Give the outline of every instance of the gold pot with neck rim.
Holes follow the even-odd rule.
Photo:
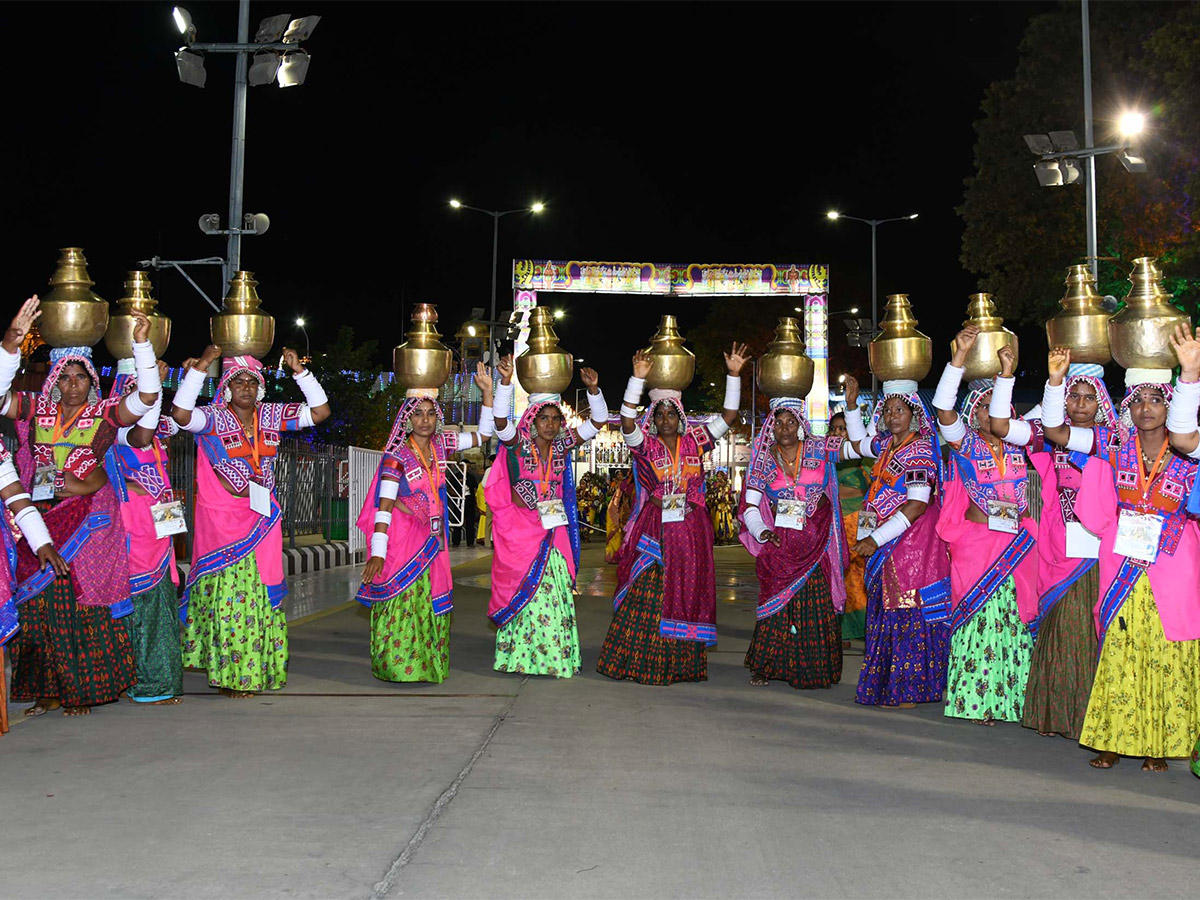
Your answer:
[[[786,397],[805,398],[811,389],[814,378],[814,362],[807,356],[797,319],[793,317],[780,317],[775,332],[775,339],[768,344],[767,351],[758,359],[756,378],[758,388],[769,398]]]
[[[412,325],[406,336],[407,340],[393,350],[393,370],[398,382],[406,388],[433,389],[440,388],[449,377],[453,364],[452,351],[440,342],[441,336],[436,327],[438,316],[435,305],[430,303],[418,303],[411,316]]]
[[[40,306],[41,315],[36,324],[42,339],[52,347],[94,346],[104,337],[109,321],[109,304],[91,290],[94,283],[87,272],[87,261],[80,247],[61,248],[57,265],[49,281],[50,291],[41,297]]]
[[[136,312],[146,315],[150,322],[150,340],[156,357],[161,357],[170,343],[171,319],[157,310],[157,301],[151,295],[152,286],[149,275],[146,271],[130,271],[124,283],[125,295],[116,301],[117,311],[110,314],[109,324],[104,336],[105,345],[109,352],[118,360],[132,357],[132,349],[134,322],[132,314]]]
[[[932,339],[915,328],[919,321],[912,315],[912,307],[908,294],[888,294],[884,317],[880,323],[881,333],[873,338],[867,347],[869,364],[872,373],[881,381],[908,379],[919,381],[929,373],[933,360]]]
[[[213,343],[221,347],[221,357],[248,356],[261,360],[270,350],[274,342],[275,319],[260,308],[261,301],[256,289],[258,283],[250,271],[238,271],[231,280],[221,311],[210,318],[210,332]]]
[[[531,394],[559,394],[568,387],[572,379],[574,362],[572,354],[560,348],[557,336],[553,328],[553,315],[549,307],[537,306],[530,310],[528,346],[514,361],[516,374],[522,387]]]
[[[694,354],[684,346],[684,338],[678,329],[676,317],[672,315],[663,315],[657,330],[651,338],[649,347],[645,348],[651,359],[651,369],[645,380],[646,389],[666,389],[682,391],[689,387],[694,377],[696,363]]]
[[[1170,303],[1172,295],[1166,293],[1162,283],[1162,273],[1153,257],[1135,258],[1133,269],[1128,277],[1131,284],[1130,292],[1124,299],[1126,305],[1109,319],[1108,328],[1113,359],[1124,368],[1173,368],[1179,363],[1168,341],[1176,325],[1190,322],[1189,317]]]
[[[1087,264],[1079,264],[1068,267],[1065,281],[1066,291],[1060,302],[1062,310],[1045,323],[1049,348],[1065,347],[1070,349],[1072,362],[1106,364],[1111,358],[1108,323],[1111,315],[1100,306],[1103,299],[1095,289],[1095,278]]]
[[[963,322],[963,327],[973,325],[979,328],[979,333],[974,344],[968,352],[964,365],[964,377],[968,381],[995,377],[1000,371],[1001,365],[997,353],[1004,346],[1011,346],[1014,354],[1014,368],[1019,360],[1017,336],[1009,329],[1003,327],[1003,318],[997,315],[991,294],[981,292],[969,295],[968,319]],[[953,355],[957,344],[956,339],[951,341],[951,351]]]

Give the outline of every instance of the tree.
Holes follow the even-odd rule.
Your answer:
[[[1197,291],[1189,274],[1200,268],[1200,239],[1192,215],[1192,198],[1200,187],[1200,162],[1197,158],[1200,115],[1200,8],[1195,4],[1123,3],[1092,4],[1091,33],[1097,145],[1108,142],[1110,121],[1122,103],[1148,102],[1153,105],[1149,134],[1139,149],[1148,157],[1150,172],[1138,175],[1127,173],[1114,155],[1097,157],[1098,254],[1116,259],[1101,261],[1099,291],[1123,297],[1132,258],[1149,255],[1163,259],[1176,301],[1194,309]],[[1069,128],[1083,138],[1080,17],[1077,3],[1031,19],[1021,44],[1015,77],[989,85],[982,103],[983,117],[976,121],[975,174],[965,181],[964,203],[957,210],[966,223],[961,262],[981,277],[981,288],[994,294],[1001,314],[1026,323],[1039,323],[1056,311],[1066,265],[1081,261],[1086,251],[1084,192],[1078,184],[1051,190],[1038,185],[1021,135]]]

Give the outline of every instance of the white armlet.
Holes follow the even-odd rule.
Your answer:
[[[879,548],[900,536],[912,525],[901,511],[897,511],[869,535]]]
[[[711,435],[714,440],[718,440],[729,431],[730,426],[721,416],[717,416],[707,422],[706,426]]]
[[[622,430],[623,439],[628,447],[633,448],[641,446],[644,440],[644,435],[640,427],[635,425],[633,432],[626,433]]]
[[[480,411],[480,417],[478,425],[478,432],[482,444],[495,433],[495,418],[492,405],[482,405]]]
[[[192,409],[190,418],[188,422],[180,427],[185,431],[192,433],[200,433],[204,431],[207,426],[207,417],[205,413],[200,410]]]
[[[1062,426],[1065,421],[1065,393],[1066,389],[1065,382],[1057,386],[1051,385],[1048,380],[1044,387],[1041,409],[1041,420],[1045,428],[1056,428]]]
[[[1028,445],[1032,441],[1033,433],[1032,428],[1028,422],[1022,419],[1010,419],[1009,424],[1009,431],[1004,441],[1010,444],[1023,447]]]
[[[370,540],[370,553],[371,557],[386,558],[388,548],[389,536],[387,532],[372,532]]]
[[[930,501],[932,490],[930,485],[926,484],[914,484],[906,487],[906,499],[927,503]]]
[[[307,404],[311,408],[322,406],[328,404],[328,396],[318,381],[310,370],[306,369],[292,377],[304,396]]]
[[[381,478],[379,484],[379,493],[381,498],[396,500],[398,496],[399,484],[396,480]]]
[[[636,407],[640,402],[644,387],[644,379],[635,376],[631,376],[627,384],[626,390],[623,399],[625,404],[631,407]]]
[[[0,465],[0,490],[2,490],[10,485],[19,481],[19,476],[15,469],[11,459],[5,459]]]
[[[1066,447],[1068,450],[1091,454],[1094,444],[1094,430],[1075,426],[1070,426],[1070,431]]]
[[[35,552],[43,546],[52,543],[48,530],[37,508],[31,505],[17,513],[15,517],[16,524],[24,536],[31,550]]]
[[[1009,419],[1013,417],[1011,401],[1015,383],[1015,377],[1004,377],[997,375],[994,379],[993,388],[989,404],[989,416],[994,418]]]
[[[955,409],[959,387],[965,370],[948,363],[941,376],[933,400],[933,406],[937,409],[948,411]]]
[[[182,409],[194,409],[197,400],[205,382],[206,373],[190,367],[185,374],[174,396],[174,405]]]
[[[967,429],[962,417],[958,415],[954,422],[949,425],[944,425],[939,421],[938,426],[941,437],[948,442],[955,443],[961,442],[965,438],[967,433]]]
[[[853,441],[861,441],[866,438],[867,434],[863,421],[861,411],[856,407],[853,409],[847,409],[844,414],[848,437]]]
[[[1187,382],[1179,381],[1175,386],[1173,396],[1168,411],[1166,426],[1169,432],[1181,435],[1189,435],[1197,432],[1197,419],[1200,408],[1200,382]]]
[[[734,410],[738,410],[740,402],[741,382],[741,376],[727,375],[725,395],[723,403],[723,409]]]

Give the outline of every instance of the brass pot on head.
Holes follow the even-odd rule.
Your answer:
[[[933,347],[931,338],[915,329],[918,322],[912,314],[912,308],[907,294],[888,294],[884,317],[880,324],[881,332],[867,345],[870,370],[881,381],[908,379],[919,381],[928,374],[932,366]]]
[[[260,359],[269,352],[274,342],[275,319],[260,308],[260,299],[256,290],[257,282],[250,271],[238,271],[232,279],[221,311],[210,318],[210,331],[213,344],[220,345],[222,357],[247,356]]]
[[[453,364],[452,351],[440,342],[440,335],[436,328],[438,317],[435,306],[428,303],[421,303],[416,305],[411,317],[412,327],[406,335],[407,340],[393,350],[393,369],[398,382],[406,388],[439,388],[449,377]]]
[[[645,380],[647,389],[668,389],[682,391],[691,385],[695,372],[695,355],[684,346],[684,339],[678,330],[675,315],[663,315],[656,333],[650,338],[650,345],[646,350],[651,359],[651,370]]]
[[[157,302],[151,295],[151,283],[148,273],[141,271],[128,272],[124,285],[125,295],[116,301],[118,310],[110,315],[109,324],[104,336],[105,346],[116,359],[131,358],[134,326],[133,313],[137,312],[147,316],[150,322],[150,340],[156,357],[162,357],[169,342],[171,326],[171,319],[156,310]]]
[[[994,377],[1001,371],[1001,365],[996,352],[1006,345],[1011,346],[1014,354],[1014,366],[1018,359],[1018,337],[1011,331],[1003,327],[1003,318],[997,316],[994,302],[988,293],[970,294],[970,302],[967,309],[968,319],[963,322],[964,326],[974,325],[979,328],[978,337],[968,353],[964,366],[964,377],[967,381]],[[951,353],[955,352],[956,340],[951,341]]]
[[[1050,348],[1065,347],[1070,349],[1072,362],[1107,364],[1111,358],[1108,324],[1111,315],[1101,307],[1102,298],[1095,289],[1095,278],[1087,264],[1069,266],[1065,282],[1067,290],[1061,301],[1062,310],[1046,322],[1046,332]]]
[[[1134,267],[1129,276],[1131,290],[1125,298],[1125,306],[1110,318],[1108,326],[1112,355],[1118,364],[1125,368],[1173,368],[1178,361],[1168,341],[1176,325],[1189,322],[1189,317],[1169,303],[1172,295],[1166,293],[1162,285],[1162,274],[1152,257],[1134,259]]]
[[[573,356],[559,347],[557,336],[553,328],[553,316],[550,308],[539,306],[530,311],[528,347],[515,360],[516,375],[522,387],[529,393],[559,394],[569,386],[573,376]]]
[[[768,345],[767,350],[757,361],[757,385],[768,398],[784,397],[805,398],[810,391],[814,378],[814,362],[807,356],[796,317],[780,317],[775,332],[775,339]]]
[[[109,315],[108,303],[90,289],[94,283],[88,275],[86,259],[81,248],[63,248],[54,272],[49,280],[51,290],[41,298],[40,307],[41,315],[36,324],[43,340],[52,347],[93,346],[101,340],[108,325]]]

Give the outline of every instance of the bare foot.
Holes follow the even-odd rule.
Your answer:
[[[87,706],[77,706],[75,707],[64,707],[63,710],[64,715],[69,716],[83,716],[90,715],[91,709]]]
[[[24,710],[24,715],[29,716],[39,716],[61,707],[61,702],[56,698],[43,698],[37,700],[34,705]]]
[[[1109,751],[1102,751],[1094,758],[1089,761],[1089,765],[1095,768],[1104,769],[1110,769],[1119,763],[1119,754]]]
[[[1147,757],[1144,761],[1141,767],[1142,771],[1150,771],[1159,773],[1168,771],[1168,764],[1164,758],[1153,758]]]
[[[765,686],[769,684],[769,679],[761,673],[756,672],[751,675],[749,683],[754,686]]]

